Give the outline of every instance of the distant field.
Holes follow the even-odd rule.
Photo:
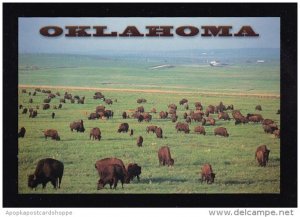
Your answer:
[[[150,111],[154,106],[158,111],[167,111],[167,104],[174,103],[178,106],[178,121],[183,122],[184,107],[179,105],[179,100],[186,97],[189,101],[190,109],[194,110],[194,102],[199,101],[206,107],[211,104],[216,105],[221,101],[226,105],[232,104],[244,114],[251,113],[260,113],[266,118],[272,119],[280,126],[280,115],[275,114],[280,107],[279,90],[279,65],[258,65],[232,66],[223,68],[179,66],[161,70],[149,70],[150,63],[146,64],[139,62],[134,66],[134,61],[98,60],[87,58],[83,64],[76,56],[72,61],[67,56],[48,58],[26,55],[20,57],[19,68],[19,85],[52,86],[63,86],[67,88],[49,88],[53,93],[59,92],[62,96],[66,90],[73,95],[86,96],[85,104],[71,104],[68,100],[60,111],[53,109],[53,105],[58,106],[60,97],[51,100],[51,109],[45,110],[39,109],[37,118],[31,119],[20,110],[18,129],[24,126],[27,130],[25,138],[19,140],[18,155],[19,193],[92,193],[248,193],[280,193],[280,140],[269,134],[264,133],[261,124],[252,123],[235,126],[233,120],[229,121],[217,120],[216,126],[205,126],[207,135],[197,135],[192,131],[199,123],[191,122],[191,134],[177,133],[170,119],[159,119],[157,114],[153,114],[153,120],[149,123],[140,123],[135,119],[122,119],[121,112],[141,106],[135,101],[142,97],[148,100],[143,105],[146,111]],[[96,160],[113,156],[122,159],[126,165],[133,162],[138,163],[142,168],[141,182],[134,181],[130,184],[126,184],[122,190],[120,182],[116,190],[105,189],[97,192],[96,185],[99,178],[94,165]],[[50,184],[43,190],[40,185],[35,192],[27,187],[27,175],[33,173],[38,159],[51,157],[64,162],[65,168],[61,189],[55,191]],[[87,120],[88,114],[94,111],[96,106],[106,104],[102,101],[91,98],[96,90],[91,87],[98,88],[107,98],[118,99],[112,104],[105,107],[114,111],[114,118],[107,120]],[[47,95],[42,92],[33,97],[33,103],[29,104],[29,91],[34,92],[34,87],[21,87],[19,91],[19,103],[28,108],[42,105]],[[157,150],[164,145],[168,145],[175,160],[175,167],[162,167],[158,166]],[[205,163],[210,163],[217,176],[213,185],[201,184],[198,179],[201,166]],[[269,162],[266,168],[259,167],[254,158],[256,147],[264,143],[271,150]],[[62,141],[45,140],[42,131],[51,128],[57,129]],[[86,131],[82,133],[71,132],[69,126],[70,122],[83,119]],[[134,131],[133,137],[115,132],[121,122],[127,122]],[[146,134],[147,125],[158,125],[163,129],[164,139],[159,139],[152,133]],[[100,127],[102,134],[101,142],[89,140],[89,130],[94,127]],[[213,136],[213,130],[219,126],[226,127],[230,135],[228,138]],[[140,134],[144,139],[143,147],[137,147],[136,139]],[[200,95],[199,92],[214,92],[229,95],[208,94]],[[261,112],[255,111],[255,106],[259,104],[264,108]],[[272,97],[251,96],[250,94],[272,95]],[[66,89],[69,87],[84,87],[88,89]],[[51,112],[56,112],[55,119],[51,119]],[[26,89],[28,93],[21,93],[21,89]],[[122,89],[111,91],[104,88]],[[76,68],[69,67],[76,62]],[[151,92],[151,90],[161,90],[161,92]],[[138,90],[129,92],[124,89]],[[217,113],[212,116],[217,119]]]

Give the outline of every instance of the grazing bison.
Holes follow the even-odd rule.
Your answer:
[[[22,109],[23,107],[23,105],[21,103],[19,106],[19,109]]]
[[[18,134],[18,138],[24,138],[26,131],[27,130],[23,127],[22,126]]]
[[[122,114],[122,118],[125,119],[127,118],[127,113],[124,111]]]
[[[29,119],[30,118],[35,118],[37,115],[37,110],[33,110],[35,111],[30,111]]]
[[[177,131],[178,133],[178,131],[182,131],[186,133],[186,134],[190,132],[189,127],[190,126],[186,123],[184,123],[178,122],[175,127]]]
[[[22,112],[22,114],[27,114],[28,109],[26,108],[24,108]]]
[[[163,165],[164,167],[164,165],[173,166],[174,164],[174,159],[171,158],[170,149],[168,146],[165,146],[161,147],[158,151],[158,153],[159,165]]]
[[[90,132],[90,139],[97,140],[99,140],[100,142],[101,136],[101,132],[99,128],[97,127],[93,128],[92,128]]]
[[[40,92],[41,92],[41,89],[39,88],[35,88],[35,91]]]
[[[234,110],[234,107],[232,103],[231,105],[227,106],[226,110]]]
[[[152,126],[147,126],[146,130],[148,134],[151,130],[152,133],[155,133],[157,128],[157,126],[151,125]]]
[[[275,124],[270,124],[268,125],[262,125],[263,128],[265,133],[273,134],[275,130],[278,130],[278,126]]]
[[[42,101],[45,103],[50,103],[51,99],[52,98],[47,98]]]
[[[257,105],[255,108],[255,110],[262,111],[262,109],[261,105]]]
[[[230,120],[230,118],[228,114],[229,113],[224,112],[220,112],[218,115],[218,119],[229,120]]]
[[[134,131],[135,130],[131,129],[129,135],[132,136],[133,136]]]
[[[161,111],[159,114],[160,119],[166,119],[168,116],[168,112]]]
[[[215,172],[214,174],[212,168],[210,164],[204,164],[201,169],[201,174],[200,172],[201,179],[200,177],[201,183],[206,180],[207,184],[212,184],[214,182],[215,176]]]
[[[152,115],[147,112],[146,111],[143,115],[144,121],[149,122],[152,120]]]
[[[183,115],[183,117],[185,120],[188,116],[187,112],[186,111]]]
[[[70,124],[70,129],[73,133],[73,130],[76,130],[78,132],[84,132],[85,130],[83,123],[83,120],[79,120],[81,121],[75,121],[71,123]]]
[[[88,118],[90,120],[99,119],[100,115],[97,113],[91,113]]]
[[[47,104],[43,104],[43,110],[46,110],[50,108],[50,104],[46,103]]]
[[[152,113],[156,113],[156,111],[157,113],[156,108],[152,108],[150,112]]]
[[[143,139],[142,135],[141,137],[140,135],[137,139],[137,145],[138,147],[142,147]]]
[[[139,114],[137,118],[138,122],[142,122],[144,120],[144,116],[141,114]]]
[[[169,108],[168,113],[170,115],[175,114],[176,116],[176,110],[172,108]]]
[[[207,117],[206,122],[207,123],[212,126],[215,126],[215,119],[211,117]]]
[[[48,138],[46,137],[51,137],[52,140],[56,140],[58,141],[60,140],[60,136],[58,134],[57,130],[53,129],[48,129],[44,131],[45,140],[46,139]]]
[[[114,113],[112,110],[105,110],[104,112],[104,116],[108,119],[113,117]]]
[[[50,181],[54,188],[60,188],[63,175],[64,168],[64,164],[61,162],[57,160],[51,158],[47,158],[45,159],[41,159],[38,163],[35,170],[34,174],[28,176],[28,187],[32,188],[36,188],[39,184],[42,184],[43,188],[45,188],[47,183]]]
[[[226,128],[222,127],[217,127],[219,128],[214,129],[214,135],[218,135],[226,137],[230,136],[229,135]]]
[[[137,98],[137,103],[146,103],[148,101],[146,99],[142,98],[138,99]]]
[[[194,128],[194,132],[197,133],[201,134],[206,135],[205,128],[202,126],[197,126]]]
[[[105,112],[105,106],[99,105],[101,106],[97,106],[96,109],[96,113],[103,112]]]
[[[85,99],[84,95],[81,99],[78,99],[77,103],[80,104],[84,104],[85,100]]]
[[[176,114],[173,114],[171,117],[171,121],[174,123],[177,121],[178,117]]]
[[[194,106],[195,104],[195,109],[198,110],[203,110],[203,106],[202,106],[201,102],[195,102]]]
[[[209,105],[206,109],[205,114],[207,118],[209,115],[210,114],[214,114],[215,110],[215,107],[213,105]]]
[[[137,177],[137,180],[140,181],[140,177],[139,177],[141,173],[141,168],[138,164],[134,163],[130,163],[127,167],[127,171],[128,175],[125,181],[127,183],[128,183],[134,179],[134,177]]]
[[[191,115],[191,119],[198,122],[201,122],[202,118],[202,114],[200,113],[192,113]]]
[[[267,125],[274,124],[274,121],[270,119],[264,119],[262,123],[262,125]]]
[[[119,127],[117,132],[119,132],[117,133],[126,132],[127,134],[129,127],[128,123],[121,123],[119,126]]]
[[[144,108],[145,107],[141,106],[137,108],[136,111],[142,113],[144,112]]]
[[[52,119],[54,119],[55,115],[54,111],[51,115]]]
[[[33,103],[33,99],[31,97],[29,100],[29,103]]]
[[[269,157],[270,150],[267,149],[266,145],[262,145],[258,147],[257,148],[255,154],[255,159],[258,161],[259,165],[265,167],[268,161]]]
[[[49,93],[48,95],[48,99],[49,97],[51,99],[56,97],[56,95],[52,93]]]
[[[169,104],[168,107],[170,109],[172,109],[176,111],[177,110],[177,106],[176,105],[172,103],[173,104]]]
[[[101,173],[101,177],[98,182],[97,190],[103,189],[107,183],[108,184],[110,185],[110,189],[111,189],[113,184],[114,187],[113,188],[116,189],[118,181],[120,180],[123,188],[123,185],[125,181],[126,175],[127,174],[123,172],[123,167],[117,164],[112,164],[106,166]]]
[[[280,138],[280,129],[276,130],[273,132],[273,133],[276,138]]]
[[[114,102],[110,99],[105,99],[105,103],[109,105],[112,105],[113,103]]]
[[[178,102],[180,103],[178,104],[183,105],[185,103],[189,102],[188,101],[188,100],[184,98]]]
[[[100,177],[105,176],[105,168],[109,167],[111,165],[119,165],[121,167],[123,175],[124,174],[126,178],[127,176],[127,172],[124,164],[123,161],[117,158],[106,158],[96,161],[95,166],[95,167],[97,170]]]
[[[262,116],[263,115],[257,114],[247,114],[247,118],[249,122],[262,122],[264,120]]]
[[[159,138],[163,138],[163,132],[161,128],[159,127],[158,127],[155,132],[158,139]]]
[[[62,108],[62,104],[59,104],[58,109],[61,109]]]

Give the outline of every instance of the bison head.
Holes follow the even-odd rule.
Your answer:
[[[58,141],[60,141],[60,136],[57,136],[56,139]]]
[[[174,164],[174,159],[170,159],[170,165],[173,166]]]
[[[28,187],[32,188],[32,189],[37,187],[38,183],[38,181],[35,175],[31,174],[33,175],[28,175]]]
[[[214,183],[215,175],[215,173],[211,173],[210,176],[208,183],[210,184]]]
[[[97,186],[97,190],[100,190],[104,188],[104,183],[102,179],[101,178],[98,182]]]

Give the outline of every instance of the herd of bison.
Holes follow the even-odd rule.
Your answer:
[[[274,121],[270,119],[264,119],[261,114],[248,114],[245,116],[238,110],[234,110],[234,105],[225,106],[221,101],[217,106],[208,105],[204,111],[202,102],[194,102],[195,110],[189,110],[189,103],[187,99],[183,99],[179,101],[179,105],[184,107],[186,111],[183,116],[186,122],[177,122],[178,116],[176,112],[178,107],[174,104],[168,105],[167,111],[160,111],[158,114],[160,119],[168,119],[173,122],[177,132],[183,131],[186,135],[190,133],[189,125],[194,121],[200,124],[194,128],[194,133],[206,135],[205,126],[215,126],[216,120],[210,114],[218,114],[218,120],[229,120],[234,119],[235,125],[246,124],[250,122],[261,123],[265,133],[274,134],[275,138],[280,138],[280,130]],[[107,184],[112,188],[116,188],[119,180],[122,185],[122,189],[124,183],[129,183],[136,177],[139,182],[142,168],[137,163],[131,163],[126,167],[121,159],[115,158],[107,158],[96,161],[95,167],[99,174],[99,178],[97,189],[103,189]],[[28,176],[28,187],[35,188],[41,183],[44,189],[49,180],[55,188],[60,188],[61,181],[63,176],[64,168],[63,162],[49,158],[39,160],[36,167],[34,174]],[[51,100],[56,97],[60,98],[60,105],[52,105],[52,109],[61,109],[68,99],[72,103],[85,104],[85,97],[74,96],[66,91],[62,97],[59,92],[53,93],[49,90],[43,90],[36,88],[33,92],[29,92],[25,89],[22,89],[22,94],[29,94],[29,105],[33,103],[34,97],[38,92],[44,94],[46,98],[43,100],[42,109],[46,110],[51,108]],[[119,125],[117,133],[129,133],[130,137],[134,135],[134,129],[130,129],[129,125],[125,120],[129,118],[137,119],[138,122],[151,122],[152,116],[158,112],[153,107],[150,112],[145,112],[144,106],[140,106],[133,110],[123,111],[122,116],[124,122]],[[171,152],[169,146],[163,146],[158,151],[158,155],[159,165],[174,166],[174,160],[171,156]],[[98,105],[93,113],[88,114],[88,120],[97,119],[108,119],[113,118],[114,112],[105,108],[103,105]],[[266,167],[268,160],[270,151],[266,145],[260,145],[255,152],[255,157],[259,166]],[[199,180],[210,184],[214,182],[215,175],[211,165],[209,163],[202,165]],[[20,104],[18,109],[22,109],[22,114],[29,112],[29,118],[37,118],[38,114],[39,106],[26,108]],[[150,125],[146,129],[146,133],[154,133],[157,138],[163,139],[163,130],[160,126]],[[70,122],[70,130],[84,133],[85,129],[83,120]],[[44,135],[45,139],[49,138],[59,141],[60,137],[57,130],[53,129],[44,129]],[[97,127],[90,129],[90,139],[101,141],[101,130]],[[118,100],[107,99],[101,92],[96,92],[93,97],[96,101],[99,99],[109,105]],[[229,137],[227,129],[223,127],[216,127],[214,130],[214,135]],[[22,126],[18,134],[19,139],[25,137],[26,129]],[[139,135],[136,143],[140,148],[143,144],[143,137]],[[137,103],[147,103],[146,99],[137,99]],[[261,105],[257,105],[254,110],[262,110]],[[51,118],[55,118],[55,112],[51,112]],[[279,109],[276,114],[281,114]]]

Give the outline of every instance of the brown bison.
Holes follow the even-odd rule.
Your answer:
[[[218,115],[218,119],[229,120],[230,120],[230,118],[228,114],[229,113],[224,112],[220,112]]]
[[[26,108],[24,108],[22,112],[22,114],[27,114],[28,109]]]
[[[99,119],[100,115],[97,113],[91,113],[88,118],[90,120],[92,120]]]
[[[138,147],[142,147],[143,139],[142,135],[141,137],[140,135],[137,139],[137,145]]]
[[[107,119],[112,118],[113,118],[114,112],[111,110],[105,110],[104,113],[104,115]]]
[[[34,174],[28,176],[28,187],[32,188],[36,188],[39,184],[42,184],[42,187],[45,188],[47,183],[50,181],[54,188],[60,188],[63,175],[64,168],[64,164],[61,162],[57,160],[51,158],[47,158],[39,161],[38,161]]]
[[[175,127],[177,131],[178,133],[178,131],[182,131],[186,133],[186,134],[190,132],[189,127],[190,126],[186,123],[184,123],[178,122]]]
[[[129,124],[127,123],[121,123],[119,126],[118,131],[117,132],[119,133],[124,132],[122,133],[126,132],[127,133],[129,128]]]
[[[127,174],[123,172],[123,168],[120,165],[116,164],[112,164],[110,165],[106,165],[108,166],[104,167],[102,172],[101,173],[101,177],[98,181],[97,191],[98,190],[103,189],[107,183],[108,184],[110,185],[110,189],[112,189],[112,184],[113,186],[113,188],[116,189],[118,181],[120,180],[123,188],[123,185],[125,181],[126,175]]]
[[[194,132],[200,134],[206,135],[205,128],[202,126],[197,126],[194,128]]]
[[[26,131],[27,130],[23,127],[21,127],[20,131],[18,133],[18,138],[24,138]]]
[[[177,106],[176,105],[172,103],[173,104],[169,104],[168,107],[170,109],[172,109],[176,111],[177,110]]]
[[[124,111],[122,114],[122,118],[125,119],[127,118],[127,113]]]
[[[141,106],[137,108],[136,111],[142,113],[145,111],[143,106]]]
[[[158,127],[155,132],[158,139],[159,138],[163,138],[163,132],[161,128],[159,127]]]
[[[43,104],[43,110],[46,110],[50,108],[50,104],[46,103],[47,104]]]
[[[273,133],[276,138],[280,138],[280,129],[276,130],[273,132]]]
[[[188,101],[188,100],[184,98],[178,102],[180,103],[178,104],[183,105],[185,103],[189,102]]]
[[[156,113],[157,112],[156,108],[152,108],[150,112],[152,113]]]
[[[160,119],[166,119],[168,116],[168,112],[161,111],[159,114]]]
[[[151,130],[152,133],[155,133],[157,128],[157,126],[151,125],[152,126],[147,126],[146,130],[148,134]]]
[[[259,122],[262,122],[264,120],[262,116],[263,115],[257,114],[247,114],[247,118],[249,122],[257,122],[255,123]]]
[[[191,117],[189,116],[187,116],[185,120],[188,124],[191,124]]]
[[[143,115],[144,121],[149,122],[152,120],[152,115],[147,112],[146,111]]]
[[[44,131],[45,140],[46,139],[48,138],[46,137],[51,137],[52,140],[56,140],[58,141],[60,140],[60,136],[58,134],[57,130],[53,129],[48,129]]]
[[[47,98],[42,101],[45,103],[50,103],[51,99],[52,98]]]
[[[276,124],[270,124],[268,125],[262,125],[263,128],[265,133],[273,134],[275,130],[278,130],[278,128]]]
[[[262,111],[262,109],[261,105],[257,105],[255,108],[255,110]]]
[[[171,117],[171,121],[174,123],[177,121],[178,117],[176,114],[173,114]]]
[[[93,128],[92,128],[90,132],[90,139],[97,140],[99,140],[100,142],[101,136],[101,132],[99,128],[97,127]]]
[[[201,179],[200,177],[201,183],[206,180],[207,184],[212,184],[214,182],[215,176],[215,172],[214,174],[212,168],[210,164],[204,164],[201,169],[201,174],[200,172]]]
[[[191,115],[191,119],[198,122],[201,122],[202,118],[202,114],[200,113],[192,113]]]
[[[141,168],[138,164],[134,163],[130,163],[127,167],[127,171],[128,175],[125,181],[127,183],[128,183],[134,179],[134,177],[137,177],[137,180],[140,181],[140,177],[139,177],[141,173]]]
[[[257,148],[255,154],[255,159],[258,161],[259,165],[265,167],[268,161],[269,157],[270,150],[267,149],[266,145],[262,145],[258,147]]]
[[[163,165],[164,167],[164,165],[173,166],[174,164],[174,159],[171,158],[170,149],[168,146],[165,146],[161,147],[158,151],[158,153],[159,165]]]
[[[37,110],[33,110],[35,111],[31,111],[29,117],[30,118],[35,118],[37,115]]]
[[[140,103],[138,104],[142,103],[146,103],[148,101],[146,99],[142,98],[138,99],[137,98],[137,103]]]
[[[101,106],[97,106],[96,109],[96,113],[103,112],[105,111],[105,106],[99,105]]]
[[[212,126],[215,126],[215,122],[216,122],[214,118],[210,117],[207,117],[206,119],[206,123],[207,123]]]
[[[82,98],[78,99],[77,103],[80,104],[84,104],[85,101],[85,97],[83,96]]]
[[[117,158],[106,158],[96,161],[95,166],[95,167],[97,170],[100,177],[102,177],[102,174],[106,167],[108,167],[110,165],[119,165],[122,169],[123,175],[124,173],[126,178],[127,176],[127,172],[124,164],[123,161]]]
[[[73,133],[73,130],[76,130],[78,132],[84,132],[85,130],[83,123],[83,120],[79,120],[81,121],[75,121],[71,123],[70,124],[70,128]]]
[[[105,99],[105,103],[109,105],[112,105],[113,103],[114,102],[110,99]]]
[[[274,124],[274,121],[270,119],[264,119],[262,123],[262,125],[267,125]]]
[[[217,127],[219,128],[214,129],[214,135],[219,135],[224,137],[228,137],[229,135],[226,128],[222,127]]]
[[[206,109],[205,114],[207,118],[209,115],[210,114],[214,114],[215,110],[215,107],[213,105],[209,105]]]
[[[138,122],[142,122],[144,120],[144,116],[141,114],[139,114],[137,118]]]

